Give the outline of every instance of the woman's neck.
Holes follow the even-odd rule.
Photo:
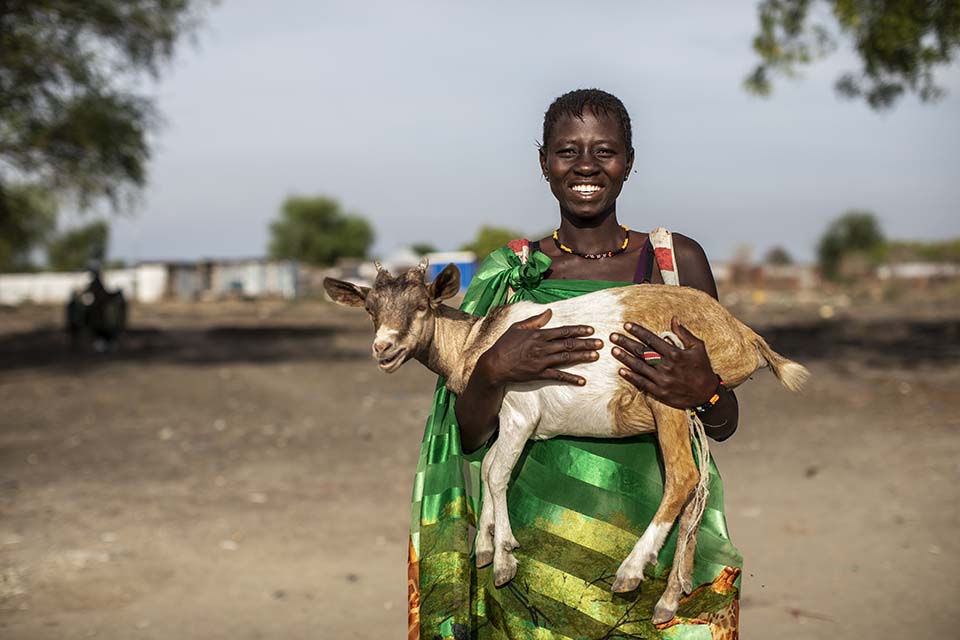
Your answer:
[[[616,216],[615,209],[595,219],[584,220],[562,212],[558,236],[563,243],[582,253],[602,253],[619,247],[623,241],[624,232]]]

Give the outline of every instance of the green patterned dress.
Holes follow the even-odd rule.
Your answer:
[[[565,437],[529,442],[517,465],[508,491],[509,515],[520,548],[514,552],[520,565],[516,577],[501,589],[494,586],[491,567],[476,569],[472,552],[481,496],[480,465],[485,449],[469,454],[462,453],[454,409],[455,396],[445,389],[442,377],[438,382],[421,449],[413,492],[409,571],[409,639],[521,639],[566,640],[622,638],[736,640],[741,556],[729,539],[723,509],[723,488],[717,469],[711,460],[708,502],[700,530],[694,565],[694,592],[682,600],[676,618],[660,626],[651,623],[652,609],[664,589],[676,543],[676,528],[667,540],[655,569],[647,567],[647,578],[633,594],[612,594],[610,588],[616,571],[654,515],[663,494],[663,475],[654,434],[616,440]],[[542,279],[551,259],[536,251],[525,264],[506,246],[494,252],[481,265],[468,290],[460,309],[481,316],[497,305],[522,300],[547,303],[602,289],[633,284],[624,282]]]

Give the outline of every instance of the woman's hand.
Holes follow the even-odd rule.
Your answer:
[[[717,389],[719,378],[713,370],[703,341],[693,334],[674,316],[671,323],[673,332],[681,339],[686,348],[681,349],[670,344],[642,326],[631,323],[624,324],[625,329],[640,342],[618,333],[611,334],[611,341],[617,345],[611,353],[626,366],[620,370],[620,375],[636,387],[664,404],[681,409],[688,409],[702,405],[710,399]],[[661,360],[654,368],[643,360],[644,345],[660,354]]]
[[[593,328],[586,325],[574,325],[543,329],[552,316],[552,311],[548,309],[542,313],[513,324],[478,361],[477,366],[489,386],[500,386],[513,382],[527,382],[535,380],[554,380],[579,385],[585,384],[585,379],[558,368],[599,359],[598,350],[604,345],[601,340],[583,338],[593,334]]]

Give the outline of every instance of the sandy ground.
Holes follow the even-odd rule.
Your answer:
[[[318,303],[224,303],[134,308],[131,332],[117,355],[71,355],[58,329],[59,309],[0,309],[0,639],[144,638],[317,639],[405,637],[406,551],[410,484],[435,376],[412,364],[390,377],[378,373],[367,355],[370,336],[365,318]],[[746,558],[741,629],[743,638],[956,638],[960,577],[960,410],[960,312],[945,314],[919,314],[911,322],[884,312],[843,323],[782,322],[766,331],[777,349],[808,364],[815,375],[803,395],[790,395],[764,372],[741,389],[742,422],[737,436],[712,448],[725,480],[729,529]]]

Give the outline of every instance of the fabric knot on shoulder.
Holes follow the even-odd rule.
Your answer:
[[[514,255],[507,276],[510,287],[515,290],[529,290],[537,288],[553,261],[541,251],[531,253],[526,263],[521,263],[520,259]]]

